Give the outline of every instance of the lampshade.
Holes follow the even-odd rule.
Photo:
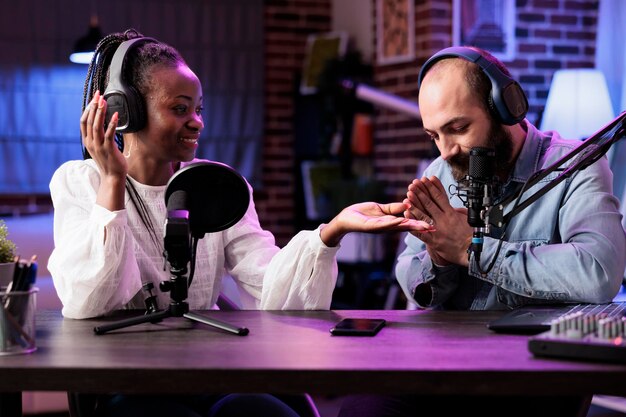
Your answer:
[[[604,75],[601,71],[596,69],[581,68],[557,70],[553,77],[541,123],[540,130],[556,130],[563,138],[572,139],[582,139],[587,138],[609,122],[615,117]]]
[[[72,62],[80,64],[88,64],[90,63],[97,45],[102,38],[102,33],[99,26],[97,16],[93,15],[91,18],[90,25],[87,34],[76,41],[73,51],[70,55],[69,59]]]

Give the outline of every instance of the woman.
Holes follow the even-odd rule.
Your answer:
[[[48,265],[66,317],[79,319],[103,315],[122,308],[143,308],[142,283],[157,284],[169,278],[163,266],[163,223],[166,217],[164,195],[167,182],[175,172],[193,160],[204,123],[202,119],[202,89],[199,80],[175,49],[158,41],[143,42],[126,53],[123,66],[124,78],[143,100],[145,122],[134,131],[115,136],[119,116],[116,112],[105,127],[107,104],[100,92],[105,90],[113,54],[122,42],[142,36],[133,30],[106,36],[98,46],[87,75],[80,125],[85,161],[69,161],[58,169],[51,181],[50,188],[55,209],[54,232],[56,245]],[[207,309],[214,305],[220,292],[222,276],[226,273],[232,276],[240,290],[244,307],[266,309],[329,309],[337,271],[335,255],[342,237],[348,232],[417,231],[426,232],[434,229],[425,222],[403,218],[404,204],[359,203],[347,208],[331,221],[315,230],[299,232],[282,250],[275,246],[273,235],[261,228],[252,200],[244,217],[230,229],[207,235],[198,243],[194,276],[187,301],[191,309]],[[158,293],[158,305],[167,307],[168,295]],[[271,415],[260,407],[255,407],[259,414]],[[109,415],[120,415],[119,401],[116,410]]]

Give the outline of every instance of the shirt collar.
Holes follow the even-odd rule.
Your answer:
[[[550,143],[550,139],[552,132],[545,133],[540,131],[525,118],[526,129],[527,133],[521,150],[515,163],[513,174],[509,177],[509,182],[526,182],[532,174],[536,172],[539,168],[541,156],[544,152],[544,145]]]

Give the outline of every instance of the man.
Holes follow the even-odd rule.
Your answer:
[[[560,184],[511,219],[506,229],[492,227],[491,236],[485,236],[480,260],[474,255],[467,257],[473,230],[468,224],[467,212],[458,196],[454,195],[459,181],[468,173],[469,152],[474,146],[495,149],[495,172],[502,190],[495,203],[516,194],[531,174],[550,165],[577,146],[579,142],[562,140],[556,132],[539,132],[525,117],[527,106],[525,96],[503,65],[487,52],[472,48],[449,48],[437,54],[425,64],[420,74],[419,104],[424,128],[442,154],[425,171],[424,178],[414,180],[408,187],[407,200],[411,205],[405,216],[434,222],[437,232],[428,234],[412,233],[406,239],[407,248],[400,254],[396,269],[397,278],[407,296],[420,306],[478,310],[515,308],[528,303],[580,302],[609,303],[619,290],[626,261],[626,238],[620,222],[619,203],[612,193],[612,175],[605,157]],[[560,173],[555,171],[543,181],[526,191],[523,198],[529,197]],[[505,208],[505,214],[512,209],[512,203]]]
[[[423,178],[414,180],[408,187],[406,217],[432,222],[437,230],[428,234],[411,232],[405,240],[407,247],[399,256],[396,271],[397,278],[407,297],[422,307],[464,310],[507,309],[529,303],[580,302],[602,303],[611,301],[619,289],[626,261],[626,237],[621,225],[617,199],[612,195],[612,176],[605,157],[564,181],[511,219],[506,229],[493,227],[485,237],[479,261],[475,250],[467,257],[474,230],[468,224],[467,210],[458,195],[458,182],[467,175],[470,149],[477,147],[495,149],[495,174],[501,184],[501,192],[494,203],[516,194],[533,173],[552,164],[579,144],[574,141],[563,141],[556,132],[541,133],[525,117],[528,107],[525,95],[504,66],[487,52],[474,48],[448,48],[434,55],[422,68],[419,78],[419,103],[424,129],[435,143],[441,154],[427,169]],[[477,413],[482,416],[585,416],[591,397],[527,397],[522,391],[519,396],[440,396],[353,396],[345,399],[339,417],[457,415]],[[554,173],[524,193],[525,198],[532,195],[559,173]],[[512,203],[505,208],[505,214],[512,209]]]

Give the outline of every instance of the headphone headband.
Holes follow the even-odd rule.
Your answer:
[[[117,112],[119,117],[116,132],[121,133],[128,133],[135,132],[142,129],[145,125],[146,119],[145,115],[143,98],[136,88],[128,83],[125,79],[126,69],[126,59],[131,49],[139,46],[145,43],[158,43],[157,39],[146,37],[139,37],[124,41],[117,48],[111,61],[109,68],[109,81],[103,96],[107,103],[107,111],[105,119],[106,127],[113,114]]]
[[[448,58],[461,58],[478,65],[491,82],[491,89],[489,99],[488,107],[492,109],[501,122],[507,125],[513,125],[518,123],[524,119],[528,110],[528,102],[525,93],[519,84],[505,73],[493,62],[488,59],[479,52],[473,49],[466,47],[449,47],[438,52],[428,59],[419,72],[418,81],[418,89],[420,88],[425,75],[434,64],[439,61]]]

